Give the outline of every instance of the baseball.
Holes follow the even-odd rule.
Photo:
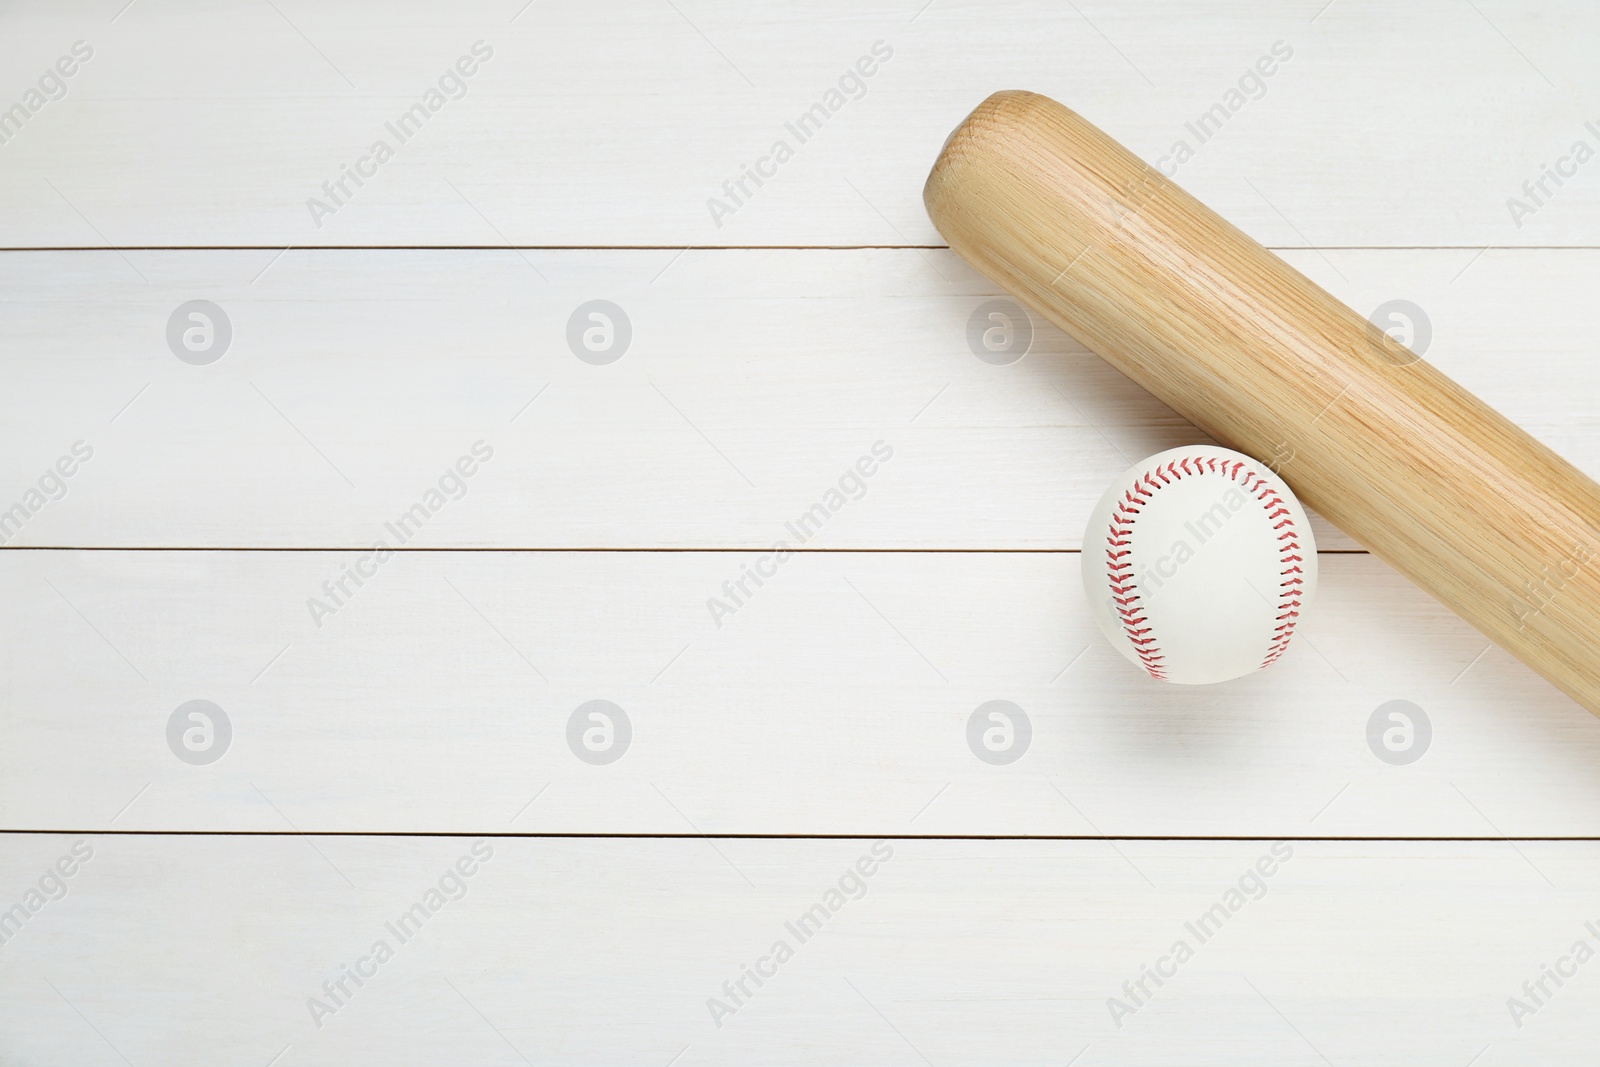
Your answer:
[[[1246,455],[1216,446],[1197,445],[1163,451],[1132,467],[1109,488],[1093,512],[1083,539],[1082,574],[1092,613],[1111,644],[1155,679],[1182,684],[1208,684],[1237,678],[1272,664],[1287,650],[1315,590],[1318,558],[1305,512],[1286,485],[1269,468]]]

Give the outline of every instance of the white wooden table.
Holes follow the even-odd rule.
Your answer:
[[[1600,161],[1575,159],[1575,141],[1600,150],[1600,10],[1579,1],[1042,2],[747,5],[706,0],[341,4],[100,0],[8,6],[0,28],[0,271],[0,915],[0,1062],[8,1064],[1141,1064],[1584,1063],[1600,1003],[1600,938],[1600,723],[1325,524],[1320,597],[1287,659],[1247,681],[1190,691],[1142,679],[1098,637],[1077,587],[1079,533],[1104,484],[1136,458],[1200,435],[1042,320],[1023,359],[978,358],[967,321],[998,292],[944,248],[920,207],[921,182],[946,132],[990,90],[1027,87],[1063,100],[1152,161],[1189,142],[1178,181],[1364,314],[1398,300],[1425,356],[1593,475],[1600,472],[1593,306],[1600,279]],[[1380,760],[1368,723],[1394,699],[1426,714],[1406,762]],[[1010,763],[981,759],[967,738],[975,708],[998,699],[1016,706]],[[1226,122],[1201,144],[1189,125],[1232,99]],[[1269,80],[1239,81],[1274,46],[1289,53]]]

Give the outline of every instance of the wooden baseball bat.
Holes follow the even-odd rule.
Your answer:
[[[1591,711],[1600,707],[1600,486],[1212,211],[1076,113],[1037,93],[1003,92],[989,97],[951,134],[923,191],[929,216],[955,252],[1220,442],[1273,466],[1303,501]]]

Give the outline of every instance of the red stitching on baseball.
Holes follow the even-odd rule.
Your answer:
[[[1131,553],[1133,526],[1144,504],[1154,496],[1154,491],[1191,474],[1219,473],[1217,457],[1187,456],[1139,474],[1118,502],[1107,533],[1107,573],[1124,633],[1148,673],[1157,680],[1166,678],[1165,657],[1137,603],[1141,599],[1128,557]],[[1219,471],[1257,497],[1270,520],[1280,520],[1271,528],[1285,531],[1279,535],[1281,570],[1273,639],[1260,666],[1265,667],[1276,661],[1287,649],[1300,615],[1303,570],[1295,522],[1285,503],[1263,476],[1239,461],[1222,460]],[[1246,472],[1241,483],[1240,471]]]

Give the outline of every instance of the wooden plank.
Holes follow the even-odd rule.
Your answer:
[[[996,87],[1029,87],[1074,106],[1264,243],[1301,246],[1600,245],[1600,180],[1569,160],[1574,142],[1600,143],[1589,123],[1600,78],[1586,45],[1600,30],[1600,11],[1578,2],[1393,5],[1366,0],[1275,5],[1163,2],[1140,5],[905,0],[755,8],[725,0],[568,6],[499,1],[451,4],[266,5],[50,4],[10,11],[0,47],[10,79],[0,102],[31,104],[28,93],[79,40],[94,54],[1,145],[0,193],[11,208],[0,228],[4,247],[408,245],[938,245],[919,203],[920,187],[939,144],[964,114]],[[438,105],[402,139],[389,129],[412,106]],[[772,177],[731,195],[722,189],[759,163]],[[827,117],[803,137],[789,128],[817,104]],[[458,83],[439,83],[463,59],[474,73]],[[873,75],[838,86],[864,57]],[[1542,174],[1552,165],[1570,172],[1559,188]],[[782,139],[793,156],[762,164]],[[359,188],[343,176],[357,165],[368,173]],[[1179,141],[1194,151],[1179,167],[1172,152]],[[1515,195],[1532,213],[1514,217],[1507,201]]]
[[[1106,485],[1137,458],[1203,437],[1047,323],[1037,322],[1030,354],[1009,366],[983,362],[969,345],[969,324],[998,293],[947,252],[901,250],[533,251],[290,251],[0,254],[6,315],[0,327],[0,508],[10,508],[80,439],[95,453],[68,482],[68,494],[3,531],[14,545],[352,547],[371,545],[481,439],[495,458],[407,542],[428,547],[630,547],[767,548],[880,440],[894,452],[867,490],[816,534],[815,545],[842,548],[1076,549],[1089,512]],[[1288,251],[1287,258],[1364,313],[1407,300],[1427,318],[1428,358],[1591,474],[1600,473],[1600,428],[1588,415],[1592,335],[1584,310],[1600,276],[1600,251]],[[586,364],[567,346],[567,323],[579,306],[598,297],[620,304],[632,325],[628,349],[611,365]],[[168,346],[167,327],[179,307],[199,298],[219,305],[232,328],[227,351],[208,366],[182,362]],[[1353,547],[1320,524],[1323,548]]]
[[[0,844],[6,902],[19,898],[76,845],[93,853],[0,951],[0,1047],[9,1062],[210,1064],[475,1063],[956,1063],[1196,1064],[1577,1062],[1600,1002],[1592,967],[1571,957],[1580,940],[1594,955],[1600,852],[1592,843],[1043,842],[538,840],[7,836]],[[1548,965],[1569,973],[1517,1027],[1507,1003]],[[770,975],[736,1002],[721,988],[758,964]],[[804,942],[788,928],[814,905],[822,909]],[[401,938],[389,928],[417,903],[425,908]],[[1148,999],[1123,991],[1124,983],[1143,979]],[[1169,974],[1158,988],[1142,971],[1159,966]],[[1112,997],[1135,1009],[1112,1022]],[[356,987],[342,969],[359,966],[368,976]],[[713,998],[735,1010],[713,1022]],[[793,951],[779,964],[772,948],[781,940]],[[333,1007],[313,1021],[311,997]],[[1180,965],[1171,951],[1180,940],[1191,949]]]
[[[1595,835],[1600,829],[1600,723],[1366,554],[1324,554],[1318,599],[1291,651],[1274,669],[1211,688],[1163,685],[1138,674],[1104,641],[1087,613],[1074,553],[809,553],[763,564],[775,575],[718,618],[707,605],[767,556],[720,552],[398,553],[336,605],[322,586],[354,568],[357,553],[24,551],[0,554],[6,722],[0,753],[0,806],[8,829],[450,832],[1252,835],[1306,832],[1332,836]],[[1407,727],[1378,710],[1398,699],[1415,705],[1410,765],[1388,763],[1368,732]],[[981,731],[1002,723],[977,710],[991,701],[1011,701],[1012,736],[993,739],[1010,764],[985,759]],[[197,699],[216,705],[209,722],[181,709]],[[609,721],[591,718],[595,700],[613,702]],[[313,620],[313,596],[335,608]]]

